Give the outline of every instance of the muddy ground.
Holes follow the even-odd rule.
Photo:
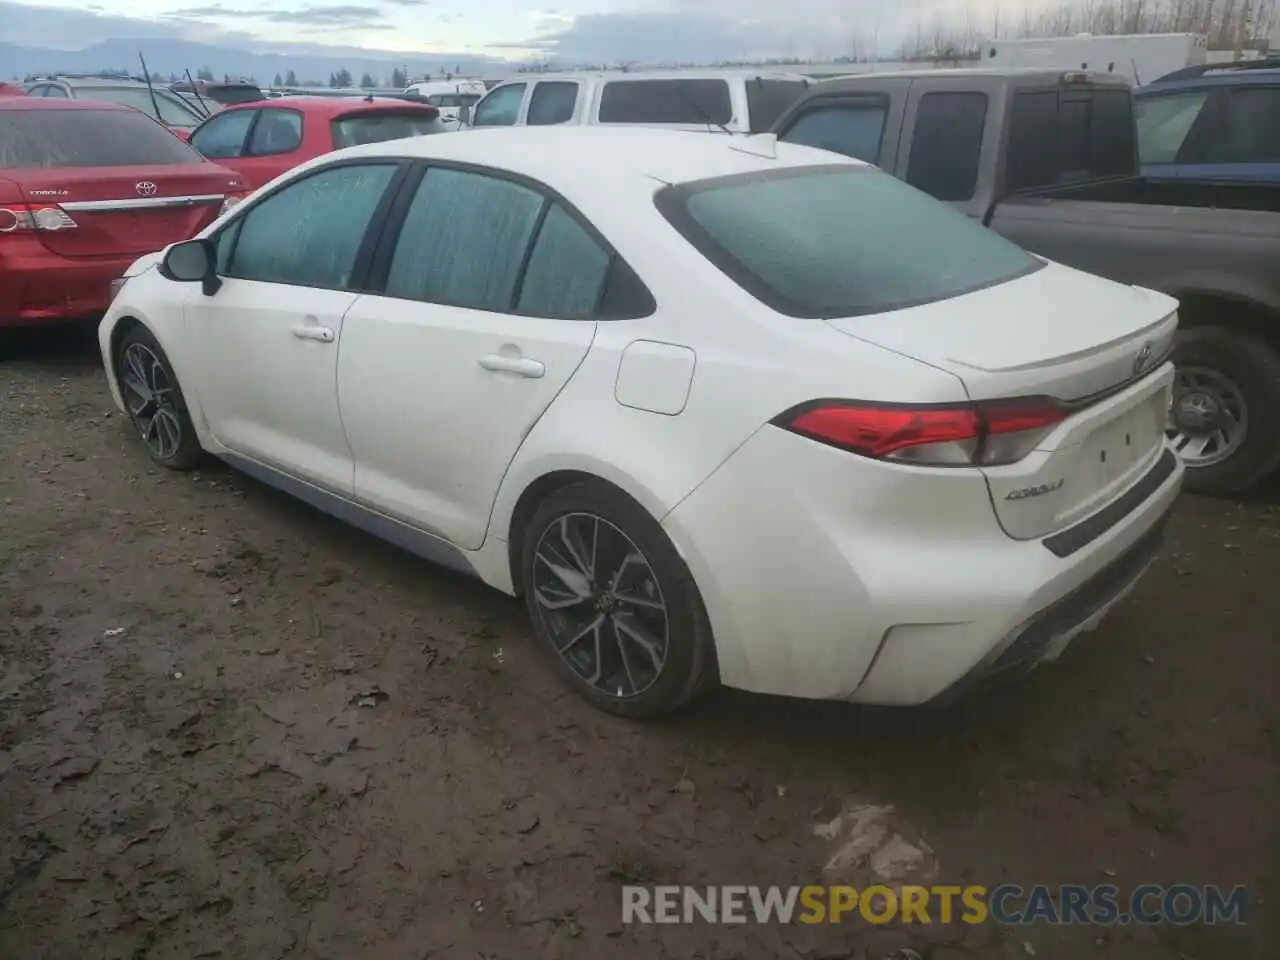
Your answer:
[[[1184,497],[1157,567],[1100,631],[1072,647],[1062,662],[1003,695],[946,712],[879,712],[722,693],[679,720],[645,727],[605,718],[565,692],[536,655],[517,603],[402,554],[221,467],[182,477],[153,468],[113,410],[91,351],[39,344],[0,364],[0,958],[466,959],[743,958],[1015,957],[1234,960],[1275,956],[1279,801],[1276,692],[1280,638],[1280,495],[1274,490],[1240,504]],[[1253,895],[1249,926],[892,929],[867,926],[621,926],[618,889],[623,882],[789,884],[818,880],[832,848],[812,827],[848,802],[893,805],[899,828],[934,850],[944,883],[1248,883]]]

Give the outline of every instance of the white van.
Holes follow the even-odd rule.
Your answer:
[[[460,113],[473,107],[484,95],[487,89],[483,81],[476,79],[458,79],[452,80],[427,81],[410,85],[403,92],[407,95],[414,95],[437,107],[440,112],[440,120],[447,125],[453,126],[458,123]]]
[[[806,91],[811,82],[803,75],[745,70],[712,70],[704,71],[668,71],[532,74],[511,78],[493,87],[463,118],[463,124],[472,127],[571,124],[648,124],[685,129],[756,133],[767,131],[781,114]]]

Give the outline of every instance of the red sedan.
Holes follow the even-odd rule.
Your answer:
[[[356,145],[447,131],[435,106],[391,99],[309,96],[292,96],[228,106],[202,123],[192,134],[189,142],[206,157],[240,173],[256,189],[295,166],[336,149]]]
[[[0,326],[31,326],[100,316],[110,303],[112,284],[138,257],[191,237],[249,190],[241,175],[208,161],[158,122],[131,107],[81,100],[55,100],[23,96],[0,98]]]

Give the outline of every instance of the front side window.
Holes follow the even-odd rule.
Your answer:
[[[973,92],[936,92],[923,94],[918,103],[906,177],[907,182],[939,200],[950,202],[968,201],[974,196],[978,179],[980,155],[987,112],[986,94]]]
[[[535,85],[532,94],[527,119],[528,125],[552,125],[566,123],[573,118],[580,84],[575,82],[555,81],[542,81]]]
[[[1177,162],[1178,154],[1197,119],[1201,114],[1208,96],[1208,91],[1192,91],[1136,100],[1135,106],[1139,155],[1143,164],[1172,164]]]
[[[513,83],[493,90],[476,105],[472,122],[472,126],[496,126],[513,125],[517,123],[526,87],[525,83]]]
[[[643,79],[639,80],[614,80],[605,84],[601,96],[598,117],[600,123],[641,123],[699,125],[726,125],[734,118],[728,83],[721,79]]]
[[[226,112],[213,117],[199,128],[192,136],[190,141],[191,145],[206,157],[213,159],[227,159],[240,157],[243,153],[246,137],[257,111],[249,110],[237,110]]]
[[[67,110],[57,109],[7,110],[0,113],[0,167],[58,168],[67,167],[107,167],[203,163],[201,155],[152,119],[132,111],[103,108]]]
[[[559,204],[553,203],[546,213],[529,257],[527,268],[521,281],[516,313],[534,316],[567,319],[589,318],[595,313],[610,267],[610,254]]]
[[[300,112],[286,109],[265,109],[260,112],[259,120],[254,127],[248,145],[247,156],[266,156],[294,152],[302,143],[303,118]]]
[[[746,89],[751,133],[768,132],[781,116],[807,91],[809,84],[803,80],[781,80],[756,77],[746,81]]]
[[[389,270],[385,291],[387,296],[497,312],[510,312],[520,268],[545,200],[540,193],[519,184],[486,175],[434,167],[426,173],[407,212]]]
[[[1043,265],[1027,252],[955,210],[875,168],[842,164],[802,167],[718,178],[665,188],[657,194],[657,207],[674,227],[711,263],[775,311],[792,316],[835,318],[881,313],[949,298],[1026,275]]]
[[[825,150],[874,164],[878,162],[888,106],[883,101],[867,101],[818,107],[805,110],[781,137],[784,141]]]
[[[228,257],[227,275],[244,280],[334,289],[348,289],[356,259],[371,220],[397,169],[396,164],[348,164],[322,170],[289,184],[254,206],[237,219],[239,234]]]

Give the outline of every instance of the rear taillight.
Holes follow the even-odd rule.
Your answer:
[[[801,405],[774,419],[773,423],[792,432],[865,457],[929,466],[991,466],[1016,462],[1030,453],[1049,431],[1072,411],[1050,398],[1024,398],[951,405],[923,404],[892,404],[837,400],[818,401]]]
[[[77,224],[67,213],[57,206],[49,206],[33,209],[23,206],[0,207],[0,235],[20,233],[37,230],[50,232],[77,228]]]

